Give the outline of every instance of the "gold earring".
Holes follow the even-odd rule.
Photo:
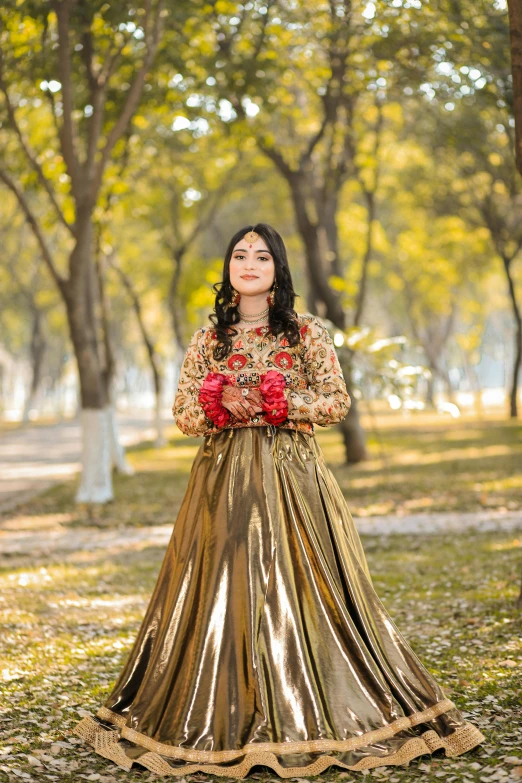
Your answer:
[[[277,283],[275,283],[271,290],[269,295],[267,296],[267,300],[269,307],[273,307],[275,302],[275,290],[277,287]]]
[[[239,303],[241,298],[240,294],[236,289],[232,288],[233,293],[230,301],[224,304],[223,308],[225,311],[232,307],[236,307]]]

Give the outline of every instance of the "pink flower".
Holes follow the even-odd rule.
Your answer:
[[[230,413],[223,405],[221,400],[223,385],[232,385],[232,381],[228,377],[221,373],[209,372],[205,378],[198,394],[198,401],[205,413],[207,417],[213,421],[217,427],[223,427],[230,421]]]
[[[280,424],[287,419],[288,409],[288,402],[284,393],[286,382],[284,375],[276,370],[270,370],[260,376],[260,390],[263,398],[262,407],[264,412],[264,416],[267,422],[276,425]]]

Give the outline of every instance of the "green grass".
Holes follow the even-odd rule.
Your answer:
[[[355,516],[366,516],[447,511],[475,511],[486,508],[510,510],[522,509],[522,424],[495,420],[480,423],[474,420],[439,421],[417,419],[414,425],[396,419],[368,435],[369,459],[354,466],[344,465],[344,453],[339,432],[336,428],[317,428],[316,435]],[[74,504],[75,482],[69,482],[55,487],[18,507],[17,511],[4,514],[20,526],[25,524],[24,520],[39,518],[41,522],[62,515],[61,523],[73,526],[91,524],[102,526],[137,525],[154,525],[173,522],[178,512],[193,460],[202,440],[180,435],[173,426],[167,433],[170,437],[168,447],[158,450],[147,442],[129,451],[129,460],[137,470],[136,476],[114,476],[116,501],[94,510]]]
[[[127,773],[99,757],[67,731],[79,720],[79,708],[93,713],[110,691],[133,641],[159,571],[164,548],[148,544],[141,549],[81,552],[42,559],[18,557],[0,573],[1,619],[5,629],[1,665],[4,681],[2,707],[5,724],[0,772],[23,771],[35,779],[78,780],[79,775],[101,774],[104,781],[156,779],[138,767]],[[426,780],[427,771],[455,775],[457,780],[480,780],[496,767],[512,769],[502,758],[519,755],[522,732],[522,618],[513,611],[520,565],[521,542],[514,533],[470,534],[460,536],[365,538],[364,543],[377,592],[407,639],[449,696],[485,734],[488,742],[457,759],[443,759],[443,751],[414,760],[408,768],[373,770],[371,777],[400,775],[400,781]],[[321,777],[335,781],[340,771],[330,771]],[[262,780],[277,776],[259,771]],[[39,768],[28,756],[43,764]]]
[[[368,439],[370,459],[352,469],[344,468],[337,471],[337,478],[355,515],[368,516],[384,514],[459,511],[475,511],[485,508],[512,510],[522,508],[522,424],[495,420],[484,422],[468,419],[453,421],[443,420],[437,423],[420,419],[414,424],[392,422],[377,433],[370,432]],[[340,452],[336,460],[343,459]]]

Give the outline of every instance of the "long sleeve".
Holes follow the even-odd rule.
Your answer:
[[[177,426],[185,435],[196,437],[202,435],[213,424],[206,417],[204,412],[198,401],[198,394],[202,384],[208,372],[205,354],[205,347],[203,341],[205,328],[201,327],[193,334],[183,360],[172,412]]]
[[[313,316],[305,333],[304,369],[308,380],[308,388],[297,391],[291,390],[286,391],[289,402],[288,419],[293,420],[306,420],[324,427],[340,422],[347,414],[351,404],[350,396],[347,391],[342,371],[333,342],[322,320],[318,316]]]

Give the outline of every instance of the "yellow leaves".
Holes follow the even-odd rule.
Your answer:
[[[62,211],[67,222],[71,224],[75,222],[75,211],[73,203],[71,201],[67,200],[65,204],[62,207]]]
[[[214,6],[215,10],[218,14],[235,14],[237,11],[237,4],[234,2],[230,2],[227,0],[217,0]]]
[[[388,287],[395,291],[402,291],[404,287],[404,281],[400,276],[393,272],[389,272],[386,276],[386,283]]]
[[[376,106],[372,104],[365,108],[363,115],[364,120],[370,124],[374,125],[376,123],[378,116],[378,110]]]
[[[384,227],[380,221],[374,220],[372,225],[373,235],[373,245],[375,252],[380,253],[384,255],[390,252],[391,246]]]
[[[332,289],[338,292],[342,292],[346,289],[346,284],[345,279],[339,276],[333,275],[328,278],[329,285]]]
[[[456,193],[465,193],[468,188],[468,181],[465,179],[456,177],[451,184],[452,190]]]
[[[502,156],[495,152],[491,152],[488,157],[488,161],[494,166],[499,166],[502,164],[503,160]]]
[[[149,120],[145,117],[142,115],[135,115],[133,119],[133,123],[138,129],[143,130],[148,128],[150,124]]]
[[[402,125],[403,119],[403,113],[402,106],[397,102],[390,102],[383,107],[383,115],[385,119],[397,125]]]

